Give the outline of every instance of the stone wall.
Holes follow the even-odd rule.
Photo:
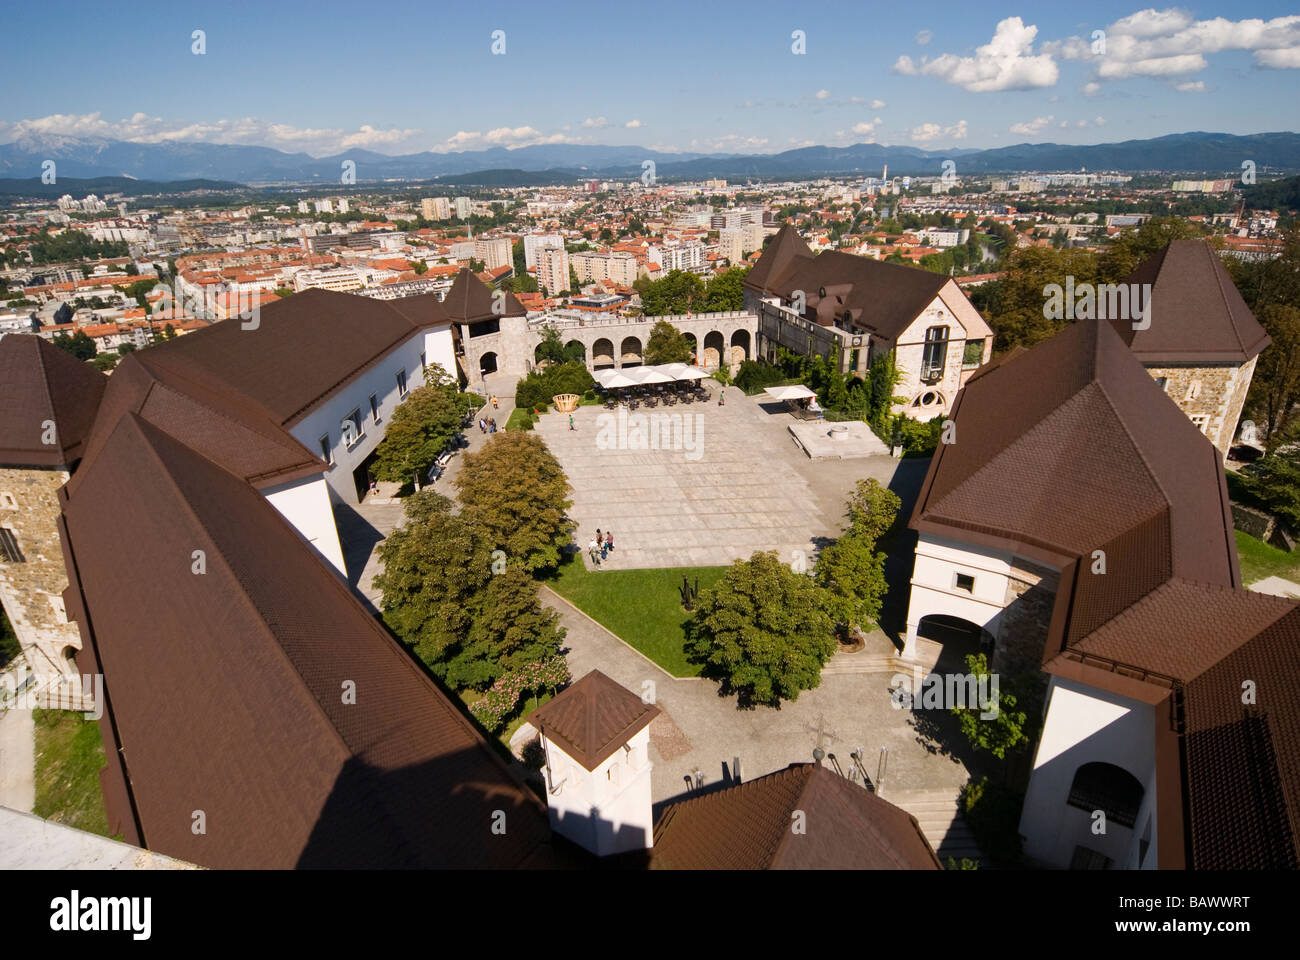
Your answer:
[[[1147,366],[1147,370],[1154,379],[1166,379],[1165,392],[1189,418],[1206,417],[1203,431],[1225,458],[1231,445],[1249,388],[1256,360],[1252,359],[1242,366],[1230,364],[1207,365]]]
[[[11,563],[0,556],[0,600],[18,638],[29,667],[37,675],[39,687],[62,680],[65,696],[79,675],[68,654],[81,648],[80,631],[66,619],[62,595],[68,584],[57,524],[60,513],[58,491],[69,477],[63,469],[0,467],[0,525],[12,531],[24,560]]]
[[[1042,659],[1059,581],[1059,576],[1055,571],[1020,557],[1014,557],[1009,575],[1004,610],[999,620],[993,668],[997,671],[1010,677],[1041,669]]]

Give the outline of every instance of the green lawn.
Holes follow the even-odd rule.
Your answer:
[[[684,574],[694,586],[697,576],[700,591],[713,586],[722,576],[727,567],[706,567],[588,571],[580,559],[573,557],[560,566],[557,576],[547,584],[592,618],[677,677],[699,676],[700,666],[687,662],[684,651],[684,626],[689,616],[681,605],[679,589]]]
[[[33,812],[41,817],[104,836],[109,836],[108,827],[98,775],[106,762],[97,722],[85,719],[79,712],[38,709],[33,712],[35,728],[35,804]]]
[[[1235,532],[1242,582],[1247,586],[1261,579],[1276,575],[1292,581],[1300,582],[1300,551],[1290,553],[1273,547],[1237,529]]]

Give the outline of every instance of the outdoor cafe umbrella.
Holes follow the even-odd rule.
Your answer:
[[[649,384],[660,384],[673,382],[674,378],[654,366],[645,366],[632,369],[629,375],[636,383],[644,385]]]
[[[765,388],[765,392],[774,399],[780,401],[793,401],[801,399],[813,398],[817,395],[805,386],[799,384]]]
[[[606,389],[618,389],[637,385],[641,383],[620,370],[606,370],[600,372],[597,377]]]

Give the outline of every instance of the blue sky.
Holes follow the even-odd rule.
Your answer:
[[[4,7],[0,21],[10,41],[0,93],[0,143],[39,133],[155,141],[166,138],[256,144],[323,155],[360,147],[390,154],[555,142],[629,144],[676,151],[774,152],[802,145],[872,141],[932,148],[983,148],[1022,142],[1097,143],[1195,130],[1247,133],[1297,129],[1296,91],[1300,88],[1300,11],[1295,4],[1256,1],[1147,8],[1140,3],[1037,4],[692,2],[530,3],[269,3],[24,4]],[[505,30],[505,55],[491,53],[493,30]],[[192,53],[195,29],[205,31],[206,53]],[[805,32],[806,54],[792,53],[796,29]],[[1105,30],[1104,49],[1092,35]]]

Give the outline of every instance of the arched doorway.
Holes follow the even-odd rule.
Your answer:
[[[1075,773],[1067,800],[1070,806],[1086,811],[1091,814],[1098,810],[1104,811],[1108,823],[1133,829],[1144,797],[1144,789],[1140,781],[1125,769],[1113,764],[1099,761],[1082,764]]]
[[[721,332],[713,331],[706,334],[703,344],[703,350],[702,365],[707,368],[716,368],[721,364],[725,348],[725,340]]]
[[[684,336],[689,342],[692,353],[692,362],[698,365],[699,361],[699,346],[696,336],[692,333],[688,332],[684,332]]]
[[[750,335],[748,331],[741,329],[733,332],[731,337],[730,360],[730,365],[734,368],[749,358],[750,344]]]
[[[994,637],[988,630],[973,622],[960,617],[944,614],[932,614],[922,618],[917,628],[917,637],[922,640],[943,645],[939,655],[939,663],[943,668],[962,672],[966,671],[966,655],[984,652],[991,657],[994,646]]]
[[[480,370],[481,374],[495,373],[498,368],[497,356],[495,352],[486,352],[480,358]]]
[[[579,360],[586,362],[587,357],[586,346],[582,341],[575,339],[568,341],[565,345],[565,351],[566,359],[573,360]]]
[[[641,341],[637,338],[629,336],[623,339],[620,350],[622,367],[639,365],[643,362]]]
[[[601,369],[615,366],[613,342],[607,338],[599,338],[592,344],[592,369]]]

